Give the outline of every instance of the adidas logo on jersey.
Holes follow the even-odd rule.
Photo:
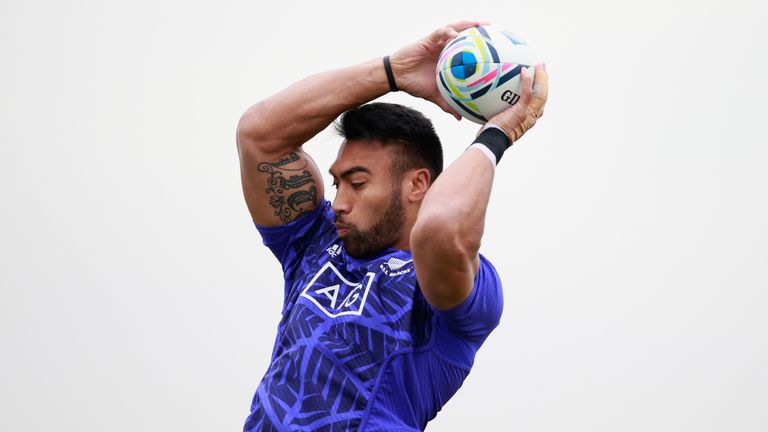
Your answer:
[[[380,267],[383,273],[391,277],[397,276],[408,273],[413,269],[412,260],[405,261],[397,258],[392,257],[388,261],[381,264]]]
[[[331,257],[335,257],[339,255],[341,252],[341,247],[339,244],[335,244],[325,250]]]
[[[364,309],[366,300],[375,274],[368,272],[361,282],[350,281],[343,276],[332,263],[328,262],[323,266],[302,291],[301,296],[307,299],[315,305],[327,316],[333,318],[345,315],[361,315]]]

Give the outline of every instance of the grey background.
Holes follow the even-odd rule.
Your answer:
[[[506,285],[503,322],[485,344],[465,385],[431,424],[429,430],[600,431],[768,431],[767,243],[765,99],[767,95],[766,12],[757,1],[533,2],[275,2],[59,2],[41,0],[0,3],[0,430],[240,431],[253,393],[267,365],[279,316],[281,292],[280,270],[251,225],[241,194],[234,133],[239,115],[253,103],[310,74],[387,54],[445,23],[467,18],[486,19],[525,38],[547,61],[552,83],[546,117],[502,160],[495,183],[482,252],[495,262]],[[454,120],[429,104],[397,93],[383,99],[419,108],[434,120],[451,161],[470,143],[477,126]],[[306,146],[324,168],[333,160],[339,139],[326,130]]]

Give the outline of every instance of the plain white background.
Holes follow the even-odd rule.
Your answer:
[[[466,383],[428,428],[435,431],[768,431],[768,275],[766,108],[768,59],[765,6],[751,0],[610,2],[606,0],[521,2],[226,2],[138,1],[124,2],[31,0],[0,5],[0,430],[240,431],[254,391],[268,364],[280,311],[280,270],[251,225],[241,194],[234,134],[239,115],[249,106],[309,74],[382,56],[444,24],[464,18],[486,19],[521,36],[542,53],[552,77],[546,117],[503,159],[497,173],[482,252],[494,261],[504,280],[506,304],[502,323],[486,342]],[[466,121],[457,122],[426,102],[398,94],[382,98],[420,109],[434,120],[450,162],[469,144],[478,127]],[[306,146],[324,168],[333,160],[339,139],[326,130]]]

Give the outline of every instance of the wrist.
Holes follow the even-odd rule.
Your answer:
[[[510,147],[514,142],[507,131],[501,126],[491,121],[488,121],[480,128],[476,136],[476,138],[480,136],[481,133],[491,128],[499,130],[502,133],[507,137],[507,147]]]
[[[403,56],[397,51],[388,56],[394,80],[396,84],[398,91],[410,94],[413,96],[420,97],[420,95],[415,94],[412,92],[413,82],[418,79],[418,74],[413,72],[414,66],[415,66],[413,60]]]
[[[368,89],[367,91],[372,93],[369,101],[384,95],[390,91],[388,82],[385,70],[383,66],[383,62],[382,57],[377,57],[358,65],[361,69],[361,77],[365,77],[365,81],[364,86]],[[353,82],[347,82],[346,85],[351,85]]]
[[[389,87],[391,92],[395,92],[399,91],[391,64],[389,55],[383,57],[383,64]]]
[[[480,131],[470,148],[476,148],[484,152],[495,166],[500,162],[504,152],[510,147],[512,143],[504,130],[495,124],[487,123]]]

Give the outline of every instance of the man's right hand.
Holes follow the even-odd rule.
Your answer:
[[[461,21],[440,28],[418,41],[400,49],[390,56],[395,80],[399,89],[404,91],[414,96],[428,100],[438,105],[442,109],[460,120],[461,116],[453,110],[443,98],[438,89],[436,79],[436,64],[445,45],[457,36],[459,32],[469,28],[488,23],[476,21]]]

